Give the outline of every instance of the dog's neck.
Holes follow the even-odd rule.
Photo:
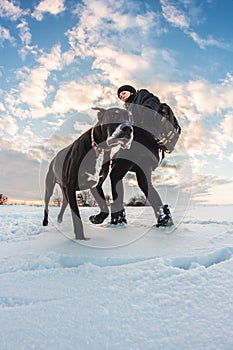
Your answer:
[[[96,125],[92,127],[90,135],[91,139],[91,146],[95,151],[97,156],[98,158],[98,156],[102,150],[110,149],[109,148],[106,143],[107,135],[107,131],[102,128],[100,124],[97,123]]]
[[[98,158],[101,152],[102,152],[102,148],[98,146],[97,142],[96,142],[94,133],[97,126],[93,126],[95,127],[92,127],[91,132],[91,145],[94,150],[95,150],[97,158]]]

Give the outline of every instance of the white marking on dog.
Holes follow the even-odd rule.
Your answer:
[[[85,172],[85,173],[87,177],[87,181],[90,182],[94,182],[92,187],[95,187],[97,184],[99,180],[99,174],[103,164],[103,158],[104,154],[103,150],[102,150],[99,155],[97,159],[96,160],[94,171],[93,173],[87,172]]]

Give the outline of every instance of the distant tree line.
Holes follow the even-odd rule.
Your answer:
[[[94,207],[98,205],[97,204],[90,190],[85,190],[87,191],[78,192],[77,195],[77,201],[80,206],[90,207]],[[149,204],[144,195],[136,195],[131,198],[130,199],[128,203],[126,203],[126,206],[148,206]],[[54,204],[55,205],[60,207],[60,206],[62,202],[62,194],[61,192],[57,187],[54,192],[54,194],[52,200]],[[8,200],[8,198],[5,194],[0,194],[0,205],[7,204]],[[107,204],[110,205],[111,198],[108,194],[104,197],[106,197]]]
[[[98,205],[92,194],[90,190],[86,190],[84,191],[78,192],[76,197],[79,206],[88,207],[93,207],[98,206]],[[149,204],[147,200],[144,195],[139,195],[139,194],[134,196],[124,205],[129,206],[148,206]],[[62,194],[60,190],[61,189],[56,188],[53,196],[52,201],[55,205],[60,207],[60,206],[62,202]],[[110,205],[111,199],[110,195],[107,194],[105,197],[106,197],[107,204]]]
[[[145,196],[143,195],[138,195],[140,194],[133,196],[126,205],[129,206],[148,206],[149,204]]]

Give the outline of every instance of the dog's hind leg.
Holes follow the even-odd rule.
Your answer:
[[[62,188],[62,193],[63,197],[62,202],[62,206],[58,215],[57,219],[58,223],[61,223],[63,220],[63,216],[66,208],[68,204],[68,202],[65,194]]]
[[[49,170],[46,176],[46,180],[45,185],[46,186],[45,193],[45,197],[44,201],[45,201],[44,213],[43,226],[47,226],[48,224],[48,209],[49,201],[52,195],[54,187],[56,183],[55,177],[52,168],[52,167],[50,164]]]
[[[75,239],[84,240],[85,240],[84,232],[83,227],[82,221],[80,215],[79,209],[77,204],[76,195],[76,191],[71,186],[67,188],[65,192],[67,195],[67,197],[71,210],[73,225],[75,237]]]

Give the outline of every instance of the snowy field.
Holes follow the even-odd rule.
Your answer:
[[[231,206],[201,206],[188,208],[184,217],[175,214],[177,229],[170,232],[152,227],[154,220],[151,208],[127,208],[128,226],[110,228],[107,223],[97,227],[88,223],[88,216],[97,212],[95,208],[82,208],[81,213],[85,226],[86,236],[91,239],[84,242],[76,242],[72,240],[73,236],[69,209],[65,215],[64,222],[58,226],[55,220],[58,208],[51,208],[50,225],[44,229],[41,225],[44,208],[24,206],[0,206],[0,350],[42,350],[46,349],[63,350],[75,349],[80,350],[167,350],[171,349],[200,350],[233,350],[233,205]]]

